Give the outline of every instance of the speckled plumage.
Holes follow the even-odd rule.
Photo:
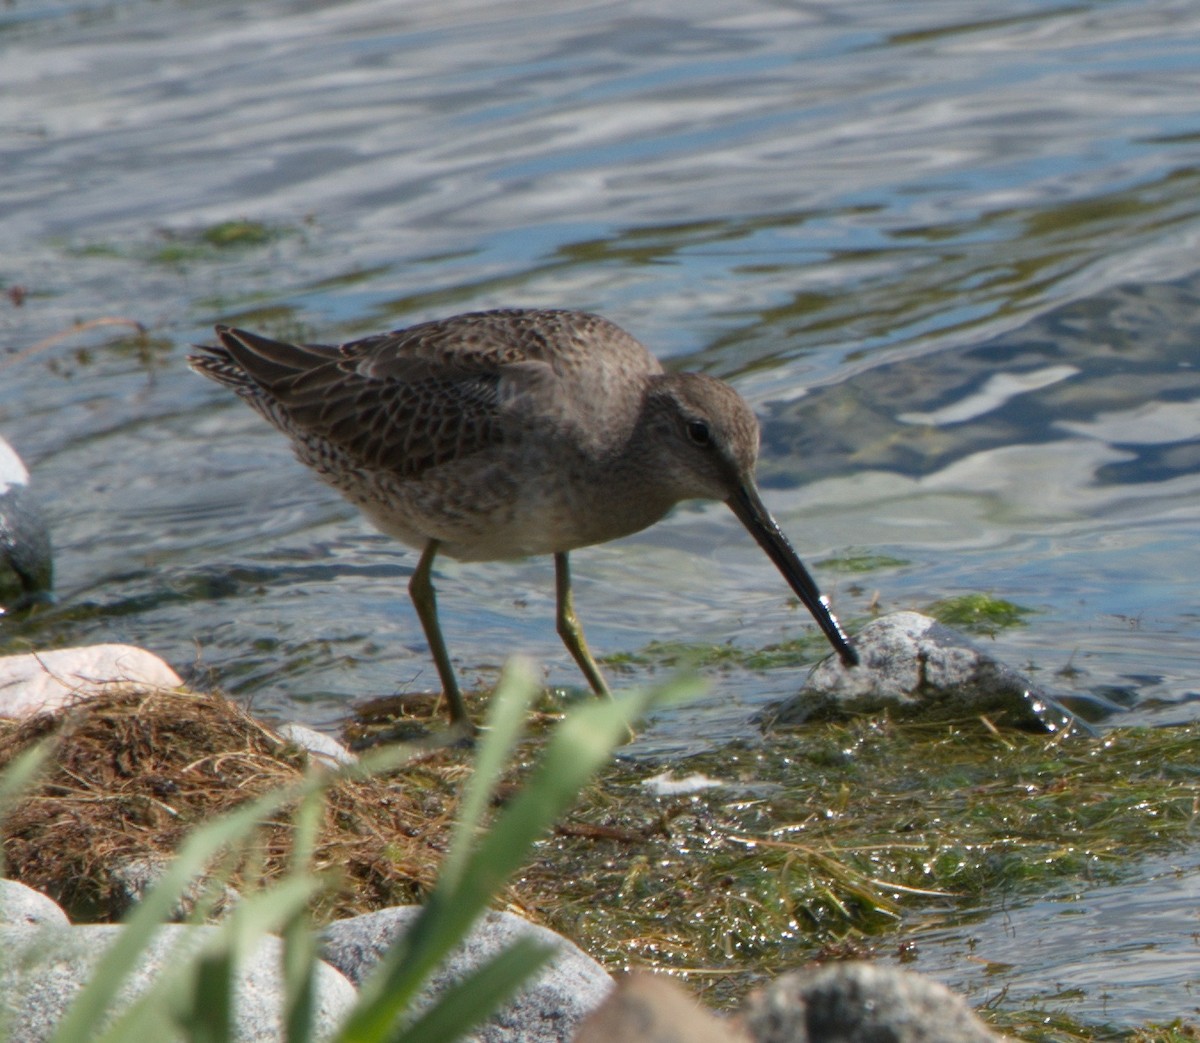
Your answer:
[[[361,509],[377,527],[424,552],[411,588],[456,718],[464,712],[447,656],[444,662],[429,571],[437,551],[467,561],[554,553],[559,573],[559,631],[595,689],[607,691],[571,612],[567,554],[571,549],[628,535],[656,522],[680,500],[700,498],[726,500],[779,566],[847,664],[855,656],[813,583],[759,499],[753,480],[759,429],[749,405],[727,384],[702,374],[667,374],[641,343],[602,317],[574,311],[506,310],[460,315],[336,346],[287,344],[241,330],[217,327],[218,343],[188,358],[195,370],[233,389],[291,439],[299,458]]]

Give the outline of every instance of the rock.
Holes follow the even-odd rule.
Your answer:
[[[4,439],[0,438],[0,612],[20,609],[48,598],[53,578],[52,553],[48,530],[41,512],[28,490],[29,475],[19,456]]]
[[[914,612],[895,612],[869,623],[854,639],[862,664],[846,670],[833,656],[814,667],[800,693],[780,706],[768,720],[767,725],[796,725],[812,719],[836,719],[888,709],[904,717],[933,720],[987,715],[993,722],[1039,731],[1057,731],[1077,723],[1075,718],[1023,675],[995,659],[964,636],[933,619]]]
[[[740,1027],[705,1010],[679,985],[667,977],[644,973],[635,973],[619,979],[615,988],[601,1005],[586,1018],[574,1039],[574,1043],[707,1043],[753,1043]]]
[[[0,1002],[4,1007],[8,1043],[41,1043],[50,1037],[55,1026],[123,928],[111,925],[86,925],[67,928],[0,927],[0,944],[7,955],[0,963]],[[275,1043],[282,1038],[281,1012],[283,988],[280,972],[281,944],[276,937],[266,937],[246,961],[238,980],[232,1039],[241,1043]],[[194,952],[218,927],[165,925],[150,945],[136,970],[119,994],[118,1010],[126,1007],[164,972],[175,969],[183,953]],[[325,964],[318,964],[315,982],[314,1040],[331,1037],[357,999],[356,989],[339,973]]]
[[[557,946],[557,955],[504,1007],[475,1030],[473,1038],[485,1043],[563,1043],[571,1039],[580,1021],[606,998],[613,982],[603,967],[572,943],[553,932],[508,913],[492,911],[481,917],[465,940],[427,982],[416,1003],[426,1005],[484,961],[521,937],[530,936]],[[323,931],[319,955],[359,985],[395,939],[409,929],[421,910],[418,906],[404,906],[381,910],[331,924]]]
[[[277,729],[277,734],[286,741],[306,750],[318,760],[336,765],[356,763],[358,758],[349,749],[332,737],[301,724],[290,722],[284,724]]]
[[[47,896],[17,881],[0,878],[0,926],[38,927],[43,926],[69,926],[69,918],[57,903]]]
[[[683,777],[678,777],[669,769],[656,775],[644,779],[641,784],[644,789],[656,796],[667,797],[677,797],[701,792],[711,789],[725,787],[728,783],[705,774],[693,773]]]
[[[737,1018],[756,1043],[996,1043],[1003,1038],[984,1026],[964,1000],[939,983],[919,975],[869,963],[837,963],[784,975],[749,998]]]
[[[18,718],[59,709],[80,699],[96,695],[109,686],[134,684],[153,687],[175,688],[183,684],[177,674],[157,656],[137,647],[119,644],[102,644],[0,657],[0,718]]]
[[[146,895],[164,876],[171,862],[167,859],[155,856],[133,858],[114,866],[108,874],[108,901],[103,911],[106,918],[119,920],[144,899]],[[170,922],[183,922],[192,916],[199,902],[209,902],[208,919],[218,919],[232,909],[240,899],[239,892],[225,884],[218,884],[216,895],[210,895],[210,882],[201,877],[193,880],[183,892],[168,915]]]

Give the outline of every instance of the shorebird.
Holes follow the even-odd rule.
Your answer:
[[[666,373],[656,358],[632,336],[605,318],[577,311],[513,309],[463,314],[334,346],[286,343],[240,329],[216,326],[217,345],[200,345],[188,361],[197,372],[231,388],[290,439],[298,457],[358,508],[376,528],[421,551],[408,590],[430,647],[453,722],[467,724],[468,714],[439,624],[431,570],[438,552],[469,562],[552,554],[556,563],[557,631],[595,693],[610,693],[586,642],[572,602],[568,552],[637,532],[656,522],[681,500],[724,500],[774,562],[847,667],[857,664],[857,654],[803,564],[765,506],[754,482],[760,430],[750,406],[730,385],[703,373]]]

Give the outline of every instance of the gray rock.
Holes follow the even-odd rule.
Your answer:
[[[9,609],[17,610],[50,598],[53,576],[51,545],[47,527],[41,511],[29,492],[29,475],[18,455],[4,439],[0,437],[0,612]]]
[[[306,750],[320,760],[327,761],[335,765],[357,763],[357,756],[334,738],[309,727],[293,722],[282,724],[276,731],[279,736],[299,747]]]
[[[132,908],[143,900],[147,894],[165,875],[170,865],[170,860],[156,856],[146,856],[116,864],[108,873],[108,902],[104,912],[105,916],[114,920],[123,918]],[[240,899],[239,893],[229,885],[213,883],[202,877],[193,880],[184,890],[168,915],[169,921],[178,923],[189,919],[195,912],[198,904],[205,903],[208,919],[218,919],[229,911]]]
[[[939,983],[919,975],[869,963],[839,963],[784,975],[748,999],[737,1019],[756,1043],[996,1043],[1003,1038],[984,1026],[964,1000]]]
[[[613,981],[603,967],[572,943],[553,932],[508,913],[492,911],[482,916],[461,946],[452,953],[427,984],[417,1003],[427,1004],[485,960],[522,937],[530,936],[557,946],[557,955],[511,1002],[475,1031],[475,1038],[484,1043],[565,1043],[572,1038],[580,1021],[607,997]],[[319,955],[359,985],[395,939],[409,929],[420,910],[416,905],[386,909],[333,923],[325,929]]]
[[[69,918],[57,903],[47,896],[17,881],[0,878],[0,925],[27,927],[50,926],[69,926]]]
[[[123,928],[111,925],[87,925],[65,928],[0,927],[0,945],[6,955],[0,963],[0,997],[8,1043],[41,1043],[49,1038],[63,1014]],[[282,1038],[280,956],[280,939],[268,936],[246,962],[237,985],[232,1038],[240,1043],[275,1043]],[[175,969],[183,955],[197,950],[217,927],[165,925],[150,945],[139,966],[118,996],[118,1011],[142,993],[164,972]],[[316,999],[314,1021],[318,1040],[331,1037],[356,1000],[356,990],[339,972],[324,964],[318,964],[315,986]]]
[[[993,722],[1040,731],[1057,731],[1077,723],[1075,718],[1023,675],[999,661],[959,633],[933,619],[914,612],[895,612],[869,623],[854,639],[862,664],[846,670],[833,656],[814,667],[800,693],[780,706],[766,723],[770,725],[796,725],[812,719],[834,719],[889,709],[904,717],[932,720],[987,715]]]

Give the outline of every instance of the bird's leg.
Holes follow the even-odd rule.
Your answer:
[[[557,614],[556,619],[558,633],[597,696],[611,697],[611,692],[587,646],[582,629],[574,609],[571,589],[568,556],[567,552],[559,552],[554,555],[556,571]]]
[[[438,619],[435,593],[431,579],[432,565],[440,543],[432,538],[423,551],[409,584],[409,593],[427,639],[441,682],[444,695],[449,704],[450,716],[454,724],[470,724],[469,716],[446,647]]]

